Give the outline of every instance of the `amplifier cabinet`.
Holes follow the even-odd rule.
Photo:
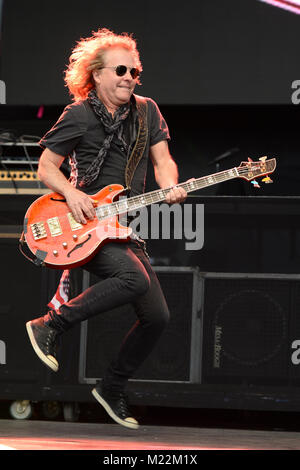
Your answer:
[[[297,355],[297,351],[300,347],[300,320],[299,316],[300,300],[300,275],[265,274],[211,273],[201,274],[202,282],[203,301],[202,305],[203,325],[202,384],[234,384],[270,386],[289,386],[298,382],[300,378],[300,359]]]
[[[0,396],[8,390],[17,393],[18,387],[22,384],[29,384],[34,390],[34,385],[40,382],[44,367],[37,359],[28,340],[25,324],[29,320],[41,315],[47,298],[48,276],[48,270],[41,270],[26,260],[20,253],[18,249],[18,241],[19,233],[12,228],[8,231],[1,227],[0,240],[0,253],[2,270],[1,277],[0,320]]]
[[[133,380],[163,382],[199,382],[200,376],[200,344],[201,330],[199,317],[200,305],[200,279],[198,269],[189,267],[154,267],[166,299],[170,312],[170,321],[154,349],[136,374]],[[123,339],[136,321],[132,305],[128,304],[96,316],[82,323],[81,328],[79,378],[79,383],[94,383],[103,376],[107,366],[119,350]],[[83,290],[99,280],[94,275],[90,275],[87,271],[83,271]]]

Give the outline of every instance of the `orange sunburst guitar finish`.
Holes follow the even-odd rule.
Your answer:
[[[108,240],[119,239],[127,240],[132,232],[131,228],[122,226],[119,222],[117,214],[109,216],[108,208],[116,208],[112,204],[115,197],[124,191],[123,186],[115,184],[106,187],[91,197],[95,200],[97,216],[93,220],[87,219],[86,225],[76,222],[63,196],[57,193],[52,193],[42,196],[32,203],[25,215],[24,224],[24,232],[26,243],[34,255],[49,267],[60,269],[77,267],[85,263],[94,255],[98,248]]]
[[[132,228],[120,225],[118,216],[134,210],[138,210],[148,205],[164,201],[171,188],[161,189],[133,197],[120,199],[119,197],[124,191],[124,186],[117,184],[112,184],[104,188],[97,193],[91,196],[95,201],[96,206],[95,210],[96,214],[93,220],[88,219],[86,225],[76,222],[63,196],[57,193],[52,193],[42,196],[32,203],[25,215],[23,232],[21,242],[26,241],[28,247],[35,257],[35,264],[59,269],[74,268],[82,265],[94,256],[95,252],[100,249],[102,245],[111,240],[128,240],[132,232]],[[176,185],[185,189],[187,193],[220,183],[230,179],[239,178],[254,182],[259,186],[255,180],[256,177],[268,175],[276,169],[276,158],[268,159],[262,156],[257,163],[253,161],[243,162],[237,167]],[[262,180],[267,183],[272,180],[268,177]]]

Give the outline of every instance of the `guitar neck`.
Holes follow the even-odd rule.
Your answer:
[[[140,195],[129,198],[121,199],[117,202],[112,203],[107,206],[100,206],[96,211],[98,217],[119,215],[130,211],[139,209],[152,204],[164,201],[171,188],[160,189]],[[181,187],[188,193],[210,186],[232,179],[239,177],[236,167],[231,169],[227,170],[186,182],[177,185],[177,187]]]

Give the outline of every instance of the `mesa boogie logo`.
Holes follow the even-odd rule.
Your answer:
[[[216,368],[220,368],[220,362],[222,346],[221,340],[222,336],[222,327],[220,326],[215,326],[214,343],[214,350],[213,367]]]
[[[0,365],[6,364],[6,345],[4,341],[0,340]]]

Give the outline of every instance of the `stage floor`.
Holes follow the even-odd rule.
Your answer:
[[[247,430],[243,429],[227,429],[166,426],[141,426],[139,430],[129,430],[116,424],[80,423],[29,420],[25,421],[2,419],[0,423],[0,449],[33,450],[147,450],[153,451],[174,449],[179,450],[268,450],[300,450],[300,432]]]

